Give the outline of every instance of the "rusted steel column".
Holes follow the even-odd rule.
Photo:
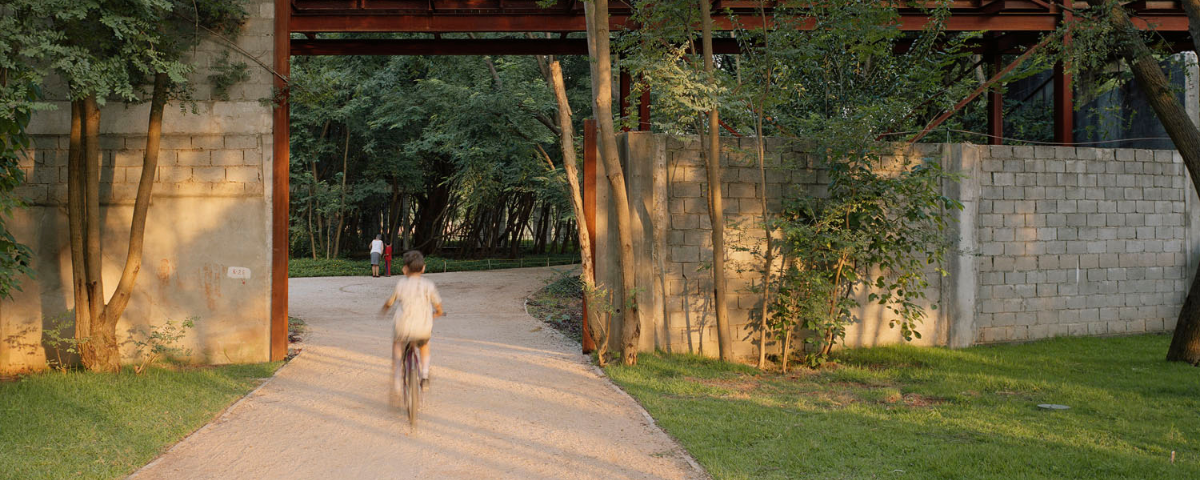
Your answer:
[[[650,132],[651,128],[651,123],[650,110],[651,98],[649,88],[647,87],[642,91],[639,106],[639,111],[638,115],[639,121],[638,130]]]
[[[275,0],[274,47],[275,51],[274,68],[278,74],[274,79],[274,86],[279,95],[273,114],[272,201],[272,259],[270,319],[270,361],[284,360],[288,353],[288,234],[290,207],[289,174],[289,145],[290,131],[289,108],[287,100],[287,85],[280,76],[285,78],[289,75],[290,57],[290,0]]]
[[[584,124],[584,156],[582,192],[585,218],[579,228],[586,228],[591,240],[590,244],[591,252],[586,252],[592,259],[593,266],[595,264],[596,224],[596,195],[597,127],[594,119],[585,119]],[[591,336],[588,324],[587,300],[585,295],[583,307],[582,334],[582,352],[587,355],[596,349],[594,340]]]
[[[1054,89],[1054,134],[1055,142],[1063,144],[1074,144],[1073,119],[1074,108],[1073,101],[1072,75],[1066,72],[1064,66],[1061,62],[1055,65],[1053,77]]]
[[[622,132],[631,130],[627,125],[626,122],[630,115],[629,100],[631,89],[631,76],[627,69],[621,69],[619,75],[619,98],[621,125]]]
[[[1003,145],[1003,96],[1001,83],[998,83],[989,93],[987,98],[988,102],[987,108],[988,124],[988,143],[991,145]],[[992,75],[996,74],[1002,70],[1002,57],[997,53],[993,53],[989,55],[988,64],[990,64]]]
[[[1068,145],[1074,143],[1074,107],[1072,74],[1067,73],[1067,66],[1062,61],[1055,64],[1053,75],[1054,93],[1054,132],[1055,142]],[[1062,22],[1071,22],[1072,14],[1068,11],[1063,11]],[[1069,44],[1072,40],[1069,30],[1063,40],[1065,44]]]

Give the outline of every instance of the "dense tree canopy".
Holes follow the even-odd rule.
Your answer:
[[[519,254],[522,237],[536,239],[529,247],[538,252],[566,248],[574,219],[562,186],[558,140],[553,93],[547,83],[547,57],[405,56],[397,57],[303,57],[292,60],[292,165],[293,189],[292,246],[294,254],[332,257],[361,250],[374,235],[381,234],[397,248],[418,248],[428,253],[442,251],[466,256]],[[586,58],[563,58],[571,100],[583,107],[587,100]]]

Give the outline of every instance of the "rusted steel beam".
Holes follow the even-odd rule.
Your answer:
[[[269,357],[272,362],[286,358],[288,351],[288,275],[290,199],[289,192],[290,171],[289,152],[290,123],[287,99],[287,86],[283,79],[288,77],[290,64],[289,23],[291,9],[288,2],[275,1],[274,68],[278,74],[273,78],[275,89],[283,95],[283,101],[275,106],[273,113],[272,183],[271,192],[272,209],[271,242],[271,265],[269,339]]]
[[[1051,37],[1047,37],[1040,42],[1029,49],[1018,58],[978,87],[965,98],[954,105],[951,109],[944,112],[928,124],[922,131],[912,138],[908,140],[908,143],[915,143],[925,136],[952,115],[960,110],[976,98],[984,91],[1002,79],[1006,75],[1026,60],[1036,51],[1047,44]]]
[[[423,32],[427,33],[474,32],[582,32],[586,30],[583,16],[552,11],[544,13],[482,13],[400,14],[338,15],[334,14],[298,15],[292,19],[292,32]],[[1057,15],[998,15],[990,16],[958,15],[947,18],[946,27],[948,31],[1011,31],[1044,32],[1053,31],[1057,25]],[[1143,28],[1153,25],[1158,31],[1186,31],[1187,23],[1186,17],[1166,16],[1153,16],[1141,22]],[[915,31],[923,29],[930,20],[922,14],[901,15],[899,22],[902,30]],[[630,20],[628,14],[615,14],[610,17],[609,26],[615,30],[623,29]],[[748,25],[762,25],[762,18],[755,13],[739,16],[740,23]],[[722,16],[714,19],[714,29],[731,30],[734,24],[728,17]],[[774,24],[768,18],[767,25]]]
[[[519,39],[436,39],[291,39],[291,55],[587,55],[586,38]],[[714,52],[724,54],[739,54],[739,46],[734,39],[714,39]]]

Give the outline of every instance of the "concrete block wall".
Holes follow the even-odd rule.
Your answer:
[[[163,136],[146,231],[143,265],[131,301],[116,331],[123,340],[134,330],[195,317],[197,326],[183,342],[198,361],[217,363],[266,361],[269,351],[270,250],[272,135],[272,108],[259,100],[271,98],[273,74],[233,51],[228,59],[248,63],[249,79],[231,88],[227,99],[216,98],[206,79],[227,48],[221,41],[209,39],[197,46],[190,61],[197,68],[188,78],[194,84],[192,104],[169,103],[164,112]],[[16,191],[30,206],[17,211],[7,225],[20,241],[33,248],[36,277],[22,279],[23,291],[0,303],[0,374],[44,367],[46,350],[43,331],[69,316],[73,306],[66,205],[66,171],[70,109],[61,86],[52,81],[46,87],[57,109],[36,113],[30,127],[35,143],[20,162],[28,180]],[[104,280],[107,296],[115,288],[125,259],[132,208],[144,156],[149,106],[110,101],[101,110],[101,189]],[[255,0],[246,4],[250,17],[236,41],[239,46],[269,66],[273,62],[273,1]],[[228,278],[228,267],[249,267],[250,279]]]
[[[1166,150],[1100,149],[1090,148],[990,146],[977,148],[980,152],[978,219],[978,300],[976,313],[977,343],[1029,340],[1064,335],[1096,335],[1152,332],[1172,329],[1189,285],[1189,254],[1197,237],[1187,212],[1193,192],[1179,154]]]
[[[928,310],[916,344],[961,347],[982,343],[1029,340],[1060,335],[1099,335],[1171,330],[1196,263],[1200,221],[1187,208],[1197,201],[1175,151],[944,144],[898,148],[892,159],[935,160],[964,179],[944,184],[944,194],[965,204],[947,235],[954,249],[945,263],[950,276],[932,279],[927,297],[940,308]],[[631,203],[643,349],[717,355],[710,265],[712,254],[706,176],[698,139],[631,132],[618,137]],[[762,247],[762,231],[757,226],[766,194],[768,211],[778,211],[786,193],[823,194],[827,179],[800,148],[768,138],[766,184],[762,182],[754,155],[755,139],[725,138],[722,152],[724,207],[727,222],[741,227],[726,230],[729,288],[727,302],[737,357],[757,356],[756,327],[760,298],[749,289],[760,281],[756,257],[744,250]],[[597,275],[601,281],[619,291],[617,239],[611,194],[598,164],[597,201]],[[856,313],[863,320],[847,328],[846,346],[867,346],[902,342],[899,331],[888,327],[890,311],[869,304]],[[611,338],[621,338],[617,320]]]

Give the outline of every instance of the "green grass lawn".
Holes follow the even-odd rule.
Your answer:
[[[212,419],[219,412],[271,376],[281,363],[178,369],[153,368],[139,376],[128,371],[118,375],[94,374],[84,372],[52,373],[28,376],[14,382],[0,383],[0,478],[28,479],[109,478],[123,477],[152,460],[167,448]]]
[[[929,479],[1200,479],[1200,369],[1163,360],[1170,338],[1163,335],[1112,338],[1062,338],[1018,345],[986,346],[955,350],[902,346],[842,351],[839,366],[818,372],[800,371],[784,376],[692,356],[642,354],[636,367],[609,366],[608,375],[633,396],[718,479],[799,478],[807,479],[894,478]],[[1048,411],[1037,408],[1040,403],[1066,404],[1070,410]]]
[[[518,259],[448,259],[437,257],[426,257],[426,273],[434,273],[546,266],[566,265],[580,262],[579,253],[528,255]],[[368,276],[372,273],[369,260],[333,259],[291,258],[289,262],[289,278],[329,276]],[[402,264],[397,257],[393,262],[392,275],[399,275]]]

